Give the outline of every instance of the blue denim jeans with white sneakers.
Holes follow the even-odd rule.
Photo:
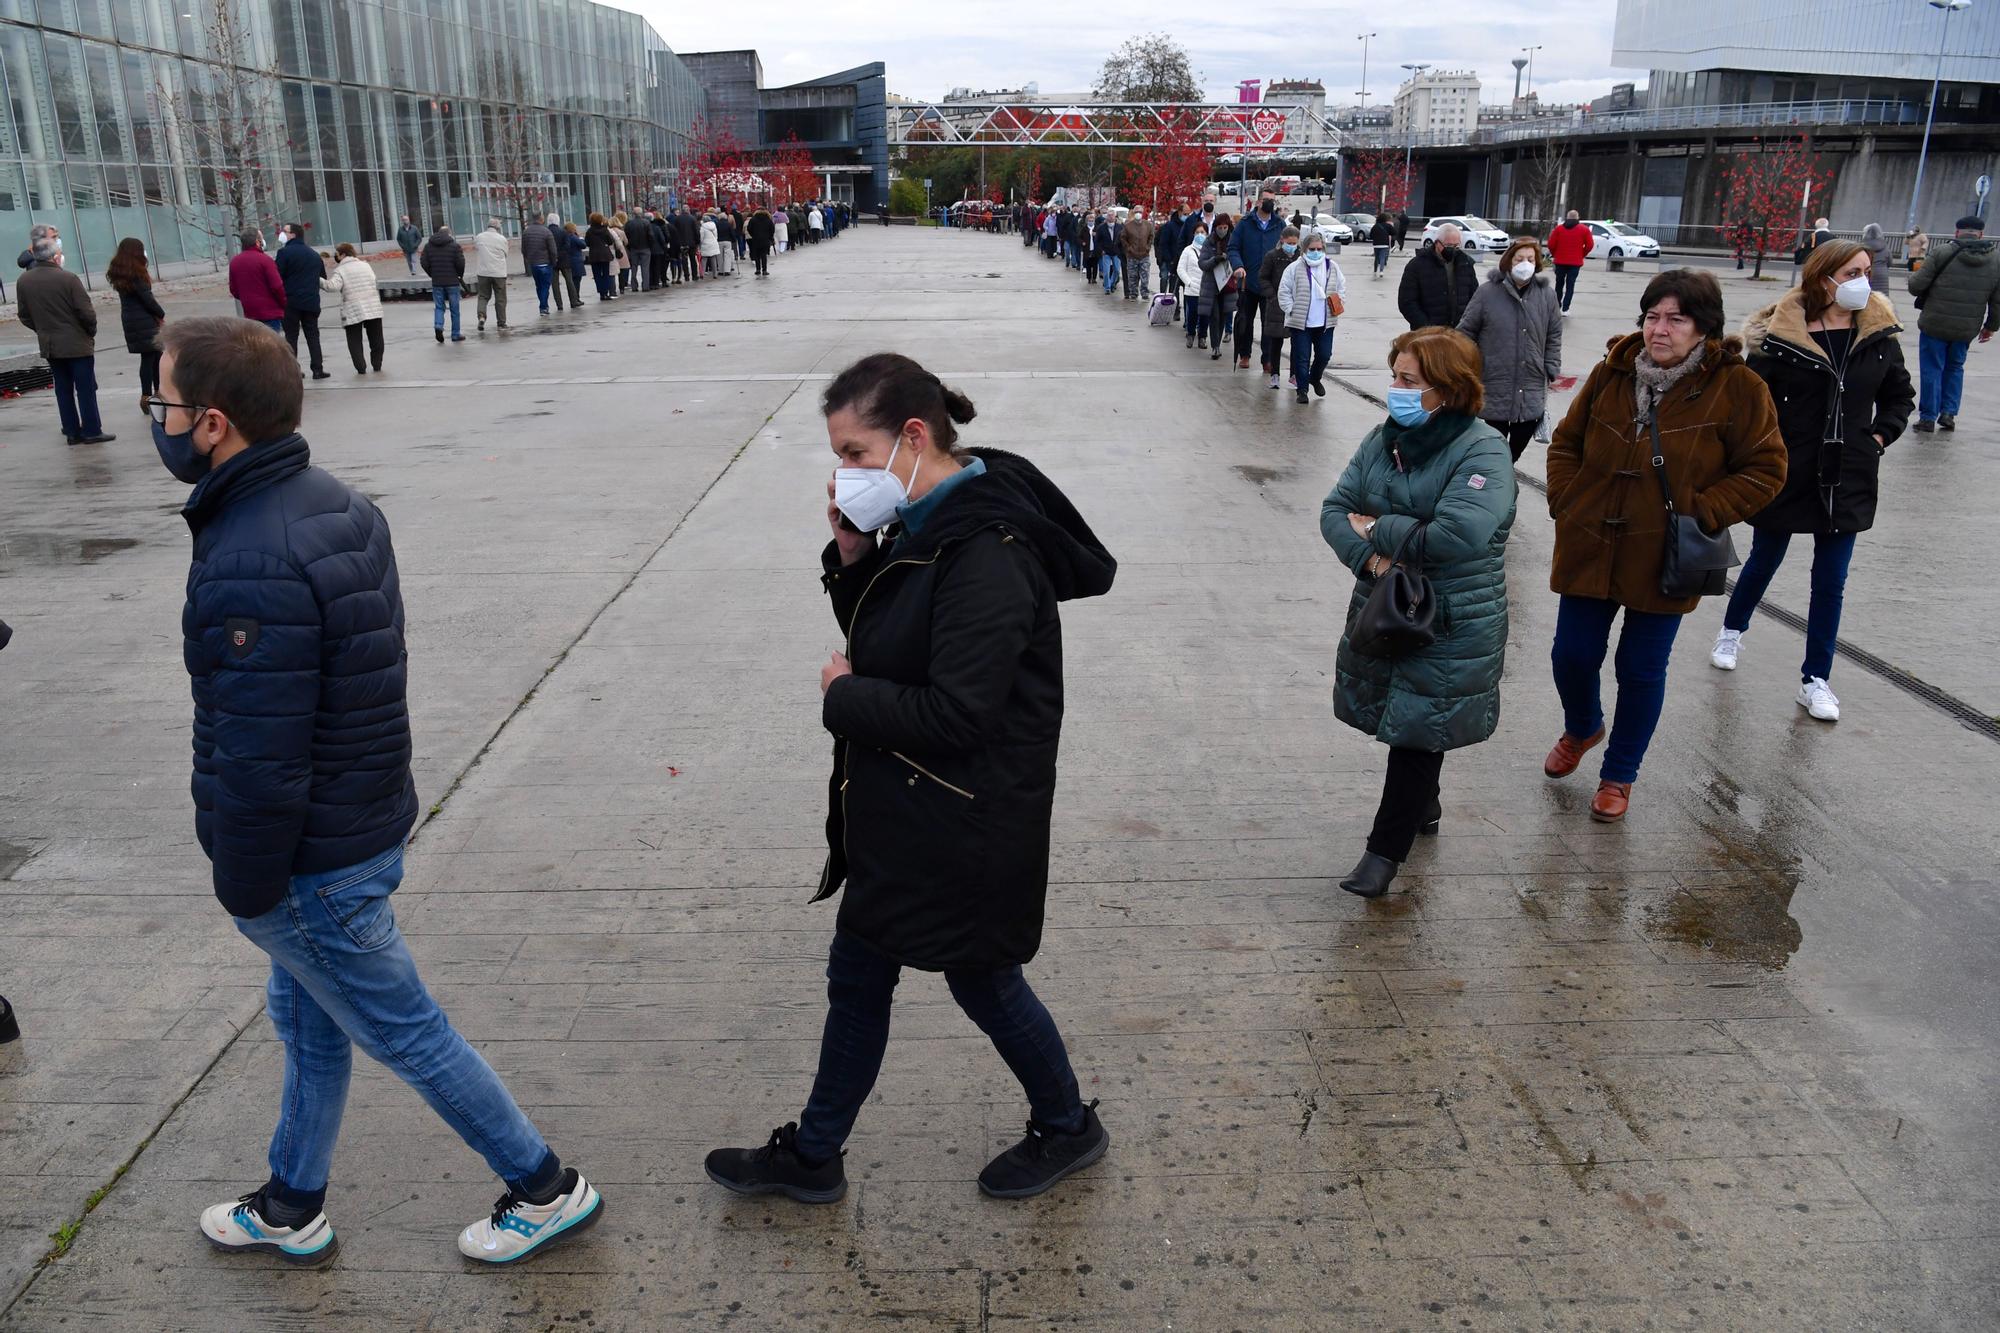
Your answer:
[[[421,982],[388,900],[403,878],[403,849],[400,844],[360,866],[292,878],[284,899],[260,917],[236,919],[237,928],[272,959],[267,1009],[286,1052],[283,1102],[268,1154],[271,1172],[293,1206],[317,1206],[324,1193],[347,1098],[354,1044],[411,1085],[511,1188],[546,1174],[551,1150],[487,1062],[455,1029]]]

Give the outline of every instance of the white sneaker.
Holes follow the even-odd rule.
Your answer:
[[[1840,717],[1840,702],[1823,678],[1809,678],[1801,685],[1796,701],[1802,707],[1806,708],[1813,718],[1825,721],[1837,721]]]
[[[231,1251],[272,1253],[292,1263],[317,1264],[329,1261],[337,1251],[336,1237],[323,1212],[299,1228],[279,1227],[267,1221],[260,1210],[263,1204],[261,1190],[233,1201],[216,1204],[204,1210],[199,1221],[203,1234],[215,1247]]]
[[[1269,387],[1275,390],[1282,387],[1280,375],[1273,372],[1269,377]]]
[[[510,1191],[496,1202],[494,1213],[466,1227],[457,1241],[461,1252],[470,1259],[493,1264],[509,1263],[525,1258],[551,1242],[595,1224],[602,1212],[601,1195],[572,1168],[565,1170],[562,1192],[548,1204],[536,1205]]]
[[[1719,670],[1732,671],[1737,668],[1742,632],[1725,628],[1720,631],[1710,657],[1711,665]]]

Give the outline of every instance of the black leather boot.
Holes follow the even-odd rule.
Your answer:
[[[1423,835],[1434,836],[1439,833],[1441,821],[1441,802],[1434,800],[1430,813],[1425,821],[1420,827],[1419,832]]]
[[[1347,892],[1369,899],[1379,898],[1387,892],[1399,868],[1398,863],[1371,852],[1365,852],[1352,873],[1340,882],[1340,887]]]

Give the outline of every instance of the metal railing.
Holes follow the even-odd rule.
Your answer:
[[[1480,126],[1470,131],[1426,132],[1415,135],[1387,130],[1350,130],[1345,133],[1348,147],[1390,148],[1465,147],[1538,140],[1552,137],[1701,129],[1891,125],[1914,125],[1922,122],[1922,107],[1902,99],[1830,99],[1800,102],[1742,103],[1590,113],[1582,110],[1565,116],[1543,116],[1505,124]]]

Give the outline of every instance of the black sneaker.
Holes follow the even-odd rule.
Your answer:
[[[1310,401],[1306,389],[1301,388],[1296,391],[1296,401],[1300,404],[1306,404]]]
[[[818,1165],[809,1165],[797,1154],[797,1123],[790,1123],[773,1131],[767,1145],[753,1149],[717,1149],[706,1156],[705,1171],[712,1181],[742,1195],[781,1194],[801,1203],[824,1204],[838,1202],[848,1189],[841,1155]]]
[[[1950,432],[1955,430],[1955,414],[1946,413],[1940,415],[1937,419],[1936,425],[1939,432]]]
[[[1322,378],[1315,377],[1310,382],[1314,394],[1320,397],[1324,397],[1326,392]]]
[[[1088,1104],[1083,1129],[1070,1135],[1029,1120],[1026,1138],[989,1162],[978,1178],[979,1189],[990,1197],[1008,1199],[1028,1198],[1041,1194],[1065,1178],[1098,1162],[1107,1152],[1110,1139],[1097,1114],[1098,1101]]]
[[[1923,433],[1933,433],[1936,429],[1936,424],[1934,420],[1920,418],[1911,428],[1914,432]]]

